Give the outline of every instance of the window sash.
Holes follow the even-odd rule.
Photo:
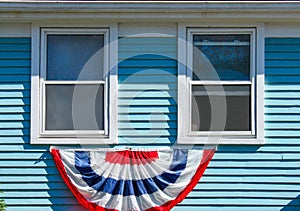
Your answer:
[[[253,103],[252,101],[250,106],[251,108],[251,112],[250,116],[251,120],[251,131],[193,131],[192,128],[192,99],[193,101],[192,87],[196,85],[207,85],[209,84],[197,83],[190,83],[189,90],[189,103],[188,110],[189,114],[188,129],[188,134],[194,136],[202,136],[213,135],[218,136],[223,135],[244,136],[242,135],[246,136],[255,135],[255,128],[253,128],[253,119],[255,116]],[[239,84],[241,83],[226,83],[226,85],[245,85],[245,83]],[[253,90],[253,87],[251,83],[246,83],[246,84],[251,86],[250,89]],[[215,85],[220,86],[220,84],[213,83],[215,84],[210,83],[209,85]],[[252,94],[252,90],[250,93],[251,102],[253,98]],[[227,95],[223,96],[226,97]]]
[[[109,133],[108,128],[109,121],[108,106],[108,99],[109,95],[108,84],[109,77],[108,76],[108,67],[109,63],[108,60],[109,58],[107,46],[108,42],[109,42],[108,29],[90,28],[41,28],[41,49],[40,56],[41,54],[40,75],[40,112],[40,120],[39,118],[40,125],[39,130],[41,137],[93,137],[98,138],[102,136],[108,136]],[[71,84],[75,85],[78,84],[86,85],[90,84],[97,85],[104,84],[104,130],[46,130],[45,125],[46,127],[46,84],[64,85]],[[103,71],[104,79],[97,81],[85,81],[57,80],[46,80],[47,70],[47,35],[51,35],[92,35],[97,34],[104,35],[104,50],[103,67]]]
[[[230,29],[216,28],[212,29],[204,28],[199,28],[195,29],[191,28],[188,31],[188,35],[187,39],[188,43],[187,48],[187,66],[188,68],[186,72],[188,88],[188,113],[189,119],[187,125],[187,135],[192,136],[202,136],[202,137],[210,135],[211,136],[229,136],[237,137],[235,136],[243,137],[256,136],[256,104],[255,97],[256,99],[255,84],[255,64],[256,60],[255,51],[256,47],[255,42],[256,39],[255,34],[255,29]],[[251,131],[192,131],[192,86],[195,85],[244,85],[246,84],[251,85],[251,91],[250,95],[251,99],[251,112],[250,116],[251,120]],[[200,35],[203,34],[219,35],[234,34],[250,34],[250,80],[222,80],[218,81],[208,80],[193,80],[193,47],[194,49],[193,36],[196,35]],[[220,45],[224,43],[215,43]]]
[[[102,135],[106,135],[105,130],[105,125],[108,121],[107,120],[108,116],[105,112],[105,108],[107,107],[107,102],[105,99],[107,99],[107,89],[106,82],[104,81],[44,81],[41,88],[42,92],[42,129],[41,134],[45,136],[68,136],[66,135],[72,136],[76,135],[77,136],[91,136]],[[104,126],[104,130],[46,130],[46,85],[104,85]]]

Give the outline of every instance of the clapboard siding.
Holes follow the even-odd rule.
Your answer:
[[[177,62],[176,58],[177,50],[176,38],[136,38],[119,38],[119,63],[118,67],[119,75],[119,89],[118,98],[119,112],[118,116],[119,124],[119,144],[168,144],[176,142],[177,130]]]
[[[300,84],[300,38],[267,38],[265,56],[266,60],[265,95],[265,144],[261,146],[219,146],[217,151],[200,181],[187,198],[174,208],[175,211],[185,210],[189,211],[210,210],[300,210]],[[8,211],[25,210],[53,210],[57,211],[74,210],[83,210],[66,187],[58,173],[49,151],[49,146],[39,145],[31,145],[29,136],[30,126],[30,38],[0,38],[0,187],[4,192],[0,197],[4,198],[8,207]],[[132,38],[120,39],[119,46],[119,112],[119,143],[123,145],[141,145],[155,147],[165,145],[169,146],[176,142],[177,132],[177,64],[176,59],[177,51],[176,38]]]
[[[31,60],[31,38],[0,38],[0,189],[4,192],[0,197],[5,199],[8,211],[13,210],[82,210],[63,182],[56,169],[55,165],[49,152],[49,146],[42,146],[30,145],[30,82]]]
[[[300,117],[299,113],[300,103],[300,91],[299,87],[300,77],[300,39],[282,38],[267,38],[265,52],[265,144],[262,146],[219,146],[217,151],[200,181],[196,187],[183,202],[173,210],[282,210],[300,210],[300,161]]]

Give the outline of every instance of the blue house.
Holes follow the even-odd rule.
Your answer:
[[[52,147],[63,149],[84,148],[205,148],[212,148],[216,151],[201,179],[185,199],[171,209],[176,211],[221,210],[300,210],[300,6],[300,2],[286,1],[269,2],[259,1],[232,2],[208,1],[118,1],[4,1],[0,2],[0,191],[0,199],[4,199],[8,211],[39,210],[86,210],[75,198],[60,175],[50,151]]]

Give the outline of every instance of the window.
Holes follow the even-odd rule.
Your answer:
[[[261,80],[258,80],[257,68],[262,68],[258,66],[257,33],[257,28],[188,28],[187,32],[186,57],[186,66],[183,77],[179,76],[179,83],[183,83],[185,86],[179,85],[179,134],[178,139],[179,143],[202,143],[213,144],[224,143],[229,144],[246,143],[250,144],[257,143],[261,143],[261,130],[257,128],[261,126],[263,117],[258,117],[259,104],[258,93],[264,91],[257,89],[259,83],[261,87]]]
[[[39,70],[32,69],[33,75],[32,92],[32,134],[31,143],[51,143],[68,144],[73,143],[90,144],[99,144],[116,143],[115,121],[111,118],[115,118],[116,106],[112,99],[113,90],[116,89],[116,73],[113,73],[110,57],[117,55],[112,55],[114,45],[108,45],[110,41],[110,34],[109,28],[56,28],[40,27],[38,39],[40,43],[40,47],[38,51],[40,64],[32,67]],[[33,59],[33,63],[37,63],[37,59]]]

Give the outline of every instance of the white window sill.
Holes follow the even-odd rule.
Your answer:
[[[93,138],[89,137],[85,137],[69,138],[57,138],[40,137],[38,138],[31,138],[31,144],[59,144],[64,145],[75,144],[90,145],[95,144],[99,145],[106,144],[118,144],[117,139],[113,139],[104,137]]]
[[[236,137],[228,136],[187,136],[183,137],[178,137],[177,141],[179,145],[180,144],[195,144],[214,145],[263,145],[264,143],[264,139],[262,138],[258,138],[254,136],[240,136]]]

